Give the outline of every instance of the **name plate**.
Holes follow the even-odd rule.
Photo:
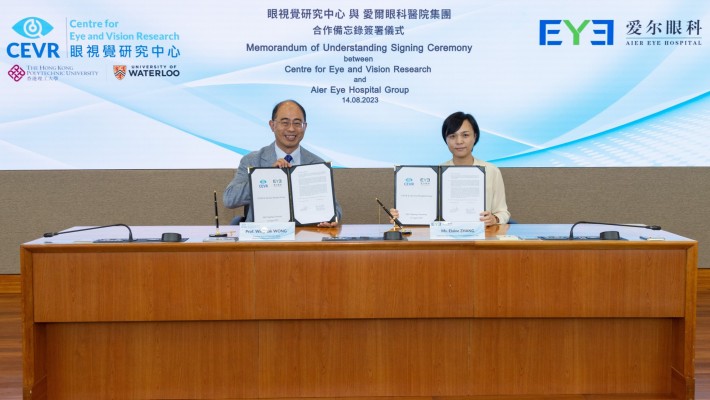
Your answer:
[[[295,240],[295,222],[269,223],[243,222],[240,224],[239,237],[239,241],[291,241]]]
[[[459,240],[468,240],[485,239],[485,224],[482,222],[473,222],[435,221],[430,224],[430,239]]]

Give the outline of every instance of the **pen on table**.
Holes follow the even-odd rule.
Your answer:
[[[218,192],[214,191],[214,205],[215,217],[215,221],[217,233],[219,233],[219,225],[218,212],[217,193]]]
[[[208,235],[211,237],[225,237],[228,235],[225,233],[220,233],[219,229],[218,208],[217,197],[217,193],[215,189],[214,194],[214,202],[215,220],[216,232],[213,234]]]
[[[403,226],[401,222],[396,218],[394,218],[394,216],[392,214],[377,197],[376,200],[379,205],[380,205],[385,212],[394,222],[399,228],[403,228]]]

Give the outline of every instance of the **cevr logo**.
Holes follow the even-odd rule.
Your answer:
[[[39,44],[32,42],[26,42],[20,43],[14,42],[7,45],[7,53],[10,58],[41,58],[45,56],[48,58],[59,58],[58,51],[59,47],[57,43],[43,43]],[[16,23],[12,28],[15,32],[24,37],[30,39],[38,39],[43,37],[50,33],[53,29],[52,25],[40,18],[36,17],[27,17]]]
[[[14,25],[12,29],[20,35],[29,39],[37,39],[46,35],[54,29],[49,23],[44,20],[40,18],[34,17],[28,17],[18,22]]]
[[[561,40],[548,40],[548,35],[560,35],[561,30],[556,28],[563,22],[572,34],[572,45],[580,45],[580,36],[589,23],[590,20],[584,20],[577,28],[570,20],[540,20],[539,33],[539,45],[560,45],[564,42]],[[599,35],[605,40],[590,40],[590,43],[595,46],[614,45],[613,29],[614,25],[614,20],[591,20],[594,27],[592,31],[594,35]]]

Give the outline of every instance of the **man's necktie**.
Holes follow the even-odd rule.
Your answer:
[[[287,162],[291,163],[293,159],[293,157],[289,154],[287,154],[284,158]]]

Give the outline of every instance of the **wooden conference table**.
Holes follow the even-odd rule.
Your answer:
[[[80,243],[90,238],[127,236],[123,227],[77,233],[32,241],[21,246],[23,290],[24,392],[25,399],[222,399],[379,397],[420,399],[536,395],[545,398],[588,399],[610,394],[634,394],[637,398],[693,399],[697,242],[670,233],[615,227],[627,241],[534,240],[537,235],[568,235],[570,225],[514,225],[489,228],[486,241],[430,241],[428,228],[416,228],[407,241],[321,241],[328,236],[378,236],[390,227],[383,225],[347,225],[337,229],[299,228],[294,242],[203,243],[213,227],[133,227],[136,237],[160,237],[160,232],[180,232],[191,239],[183,243]],[[597,234],[609,227],[579,225],[574,234]],[[641,241],[638,235],[664,236],[664,241]],[[529,240],[499,240],[504,233]]]

